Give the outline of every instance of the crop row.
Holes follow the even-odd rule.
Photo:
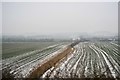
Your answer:
[[[119,47],[120,46],[115,43],[111,42],[80,42],[79,44],[75,46],[75,51],[70,55],[66,56],[66,59],[63,60],[58,64],[54,67],[53,67],[44,73],[41,77],[46,78],[44,77],[53,78],[57,77],[60,78],[120,78],[119,76],[120,74],[120,58]]]

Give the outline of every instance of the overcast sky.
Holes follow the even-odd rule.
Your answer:
[[[90,33],[99,32],[103,32],[107,31],[108,32],[117,33],[118,29],[118,7],[117,2],[97,2],[99,3],[93,2],[88,2],[72,3],[74,2],[68,3],[58,3],[53,2],[46,3],[34,2],[28,3],[30,2],[11,2],[9,3],[6,2],[2,4],[2,18],[3,24],[2,26],[3,30],[3,34],[20,35],[38,34],[37,35],[43,34],[47,34],[66,33],[73,33],[80,32],[80,33],[84,32]]]

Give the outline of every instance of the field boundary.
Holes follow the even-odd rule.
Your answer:
[[[52,67],[56,65],[56,63],[57,63],[67,55],[74,51],[74,48],[70,46],[67,46],[67,47],[64,51],[60,52],[56,55],[44,63],[39,66],[38,68],[31,72],[29,76],[27,77],[30,78],[37,78],[41,76],[42,76],[43,73]]]

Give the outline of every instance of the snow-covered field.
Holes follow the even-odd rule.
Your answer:
[[[120,46],[117,44],[113,42],[80,42],[79,44],[75,46],[75,50],[72,54],[65,56],[67,57],[58,64],[54,67],[53,67],[44,73],[41,77],[44,78],[56,78],[54,77],[63,78],[120,78],[120,54],[118,48],[120,48]]]
[[[55,52],[58,51],[66,46],[67,45],[61,44],[55,44],[57,45],[53,45],[43,49],[31,51],[17,56],[5,59],[2,60],[2,68],[4,75],[7,69],[9,69],[11,75],[12,74],[13,74],[15,78],[23,78],[30,74],[30,73],[32,70],[37,68],[39,64],[40,65],[46,58],[48,58],[54,54],[55,56]]]

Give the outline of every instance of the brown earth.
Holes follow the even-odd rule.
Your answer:
[[[29,79],[34,78],[40,78],[38,77],[42,76],[43,73],[49,69],[54,66],[62,59],[66,56],[74,51],[74,48],[73,50],[71,46],[67,46],[67,47],[64,51],[60,52],[56,55],[44,63],[39,66],[38,68],[33,71],[32,72],[28,77]]]

